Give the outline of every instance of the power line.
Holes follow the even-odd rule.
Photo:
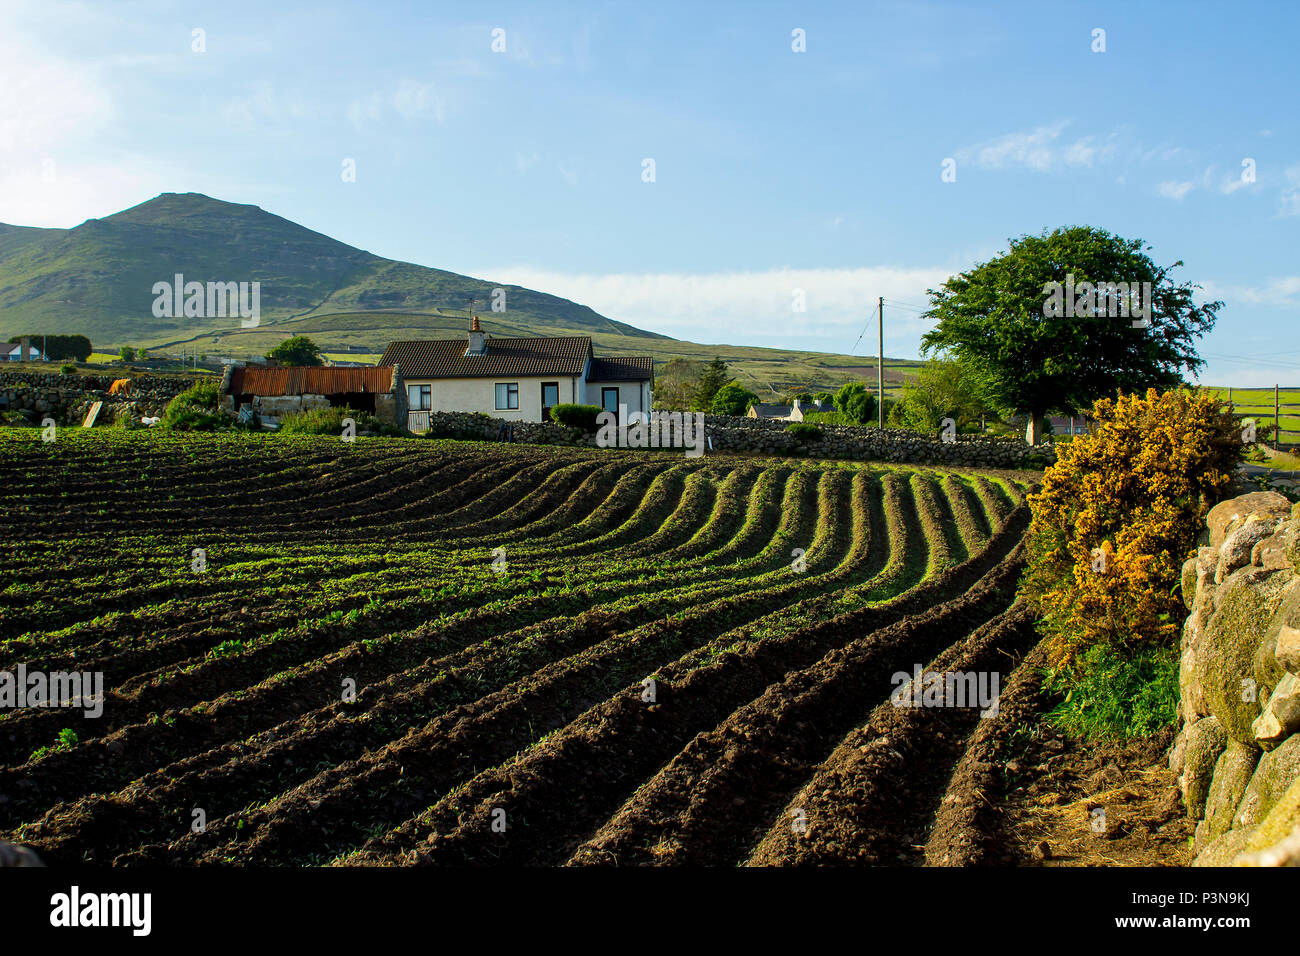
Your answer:
[[[932,307],[903,302],[886,298],[885,303],[892,305],[906,308],[923,313],[931,311]]]
[[[1277,362],[1273,360],[1239,356],[1217,355],[1206,353],[1201,357],[1217,361],[1253,364],[1281,369],[1294,370],[1300,370],[1299,364]]]

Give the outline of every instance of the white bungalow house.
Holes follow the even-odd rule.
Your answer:
[[[533,422],[550,421],[549,410],[559,404],[590,404],[617,413],[622,405],[630,413],[649,411],[652,406],[653,359],[647,356],[607,358],[595,358],[589,336],[493,338],[481,330],[476,316],[466,339],[397,341],[390,343],[379,363],[384,366],[399,366],[407,390],[408,426],[412,431],[427,431],[429,412],[478,412],[510,421]]]
[[[39,348],[28,345],[26,357],[24,357],[23,344],[6,344],[4,353],[6,361],[44,361],[44,357]]]

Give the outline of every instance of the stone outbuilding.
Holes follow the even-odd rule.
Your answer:
[[[345,407],[375,415],[380,420],[404,428],[406,421],[406,399],[399,365],[364,367],[271,367],[227,366],[223,373],[219,395],[221,407],[231,414],[237,414],[244,405],[251,405],[264,422],[275,423],[287,414],[319,408]]]

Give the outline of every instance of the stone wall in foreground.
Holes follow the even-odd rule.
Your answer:
[[[1183,594],[1191,612],[1185,624],[1181,644],[1180,687],[1180,733],[1169,760],[1178,774],[1188,815],[1197,822],[1194,865],[1300,865],[1300,508],[1276,492],[1256,492],[1225,501],[1210,512],[1203,544],[1183,568]]]

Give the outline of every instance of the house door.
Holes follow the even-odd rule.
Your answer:
[[[559,404],[559,382],[543,382],[541,386],[541,422],[550,422],[550,409]]]

